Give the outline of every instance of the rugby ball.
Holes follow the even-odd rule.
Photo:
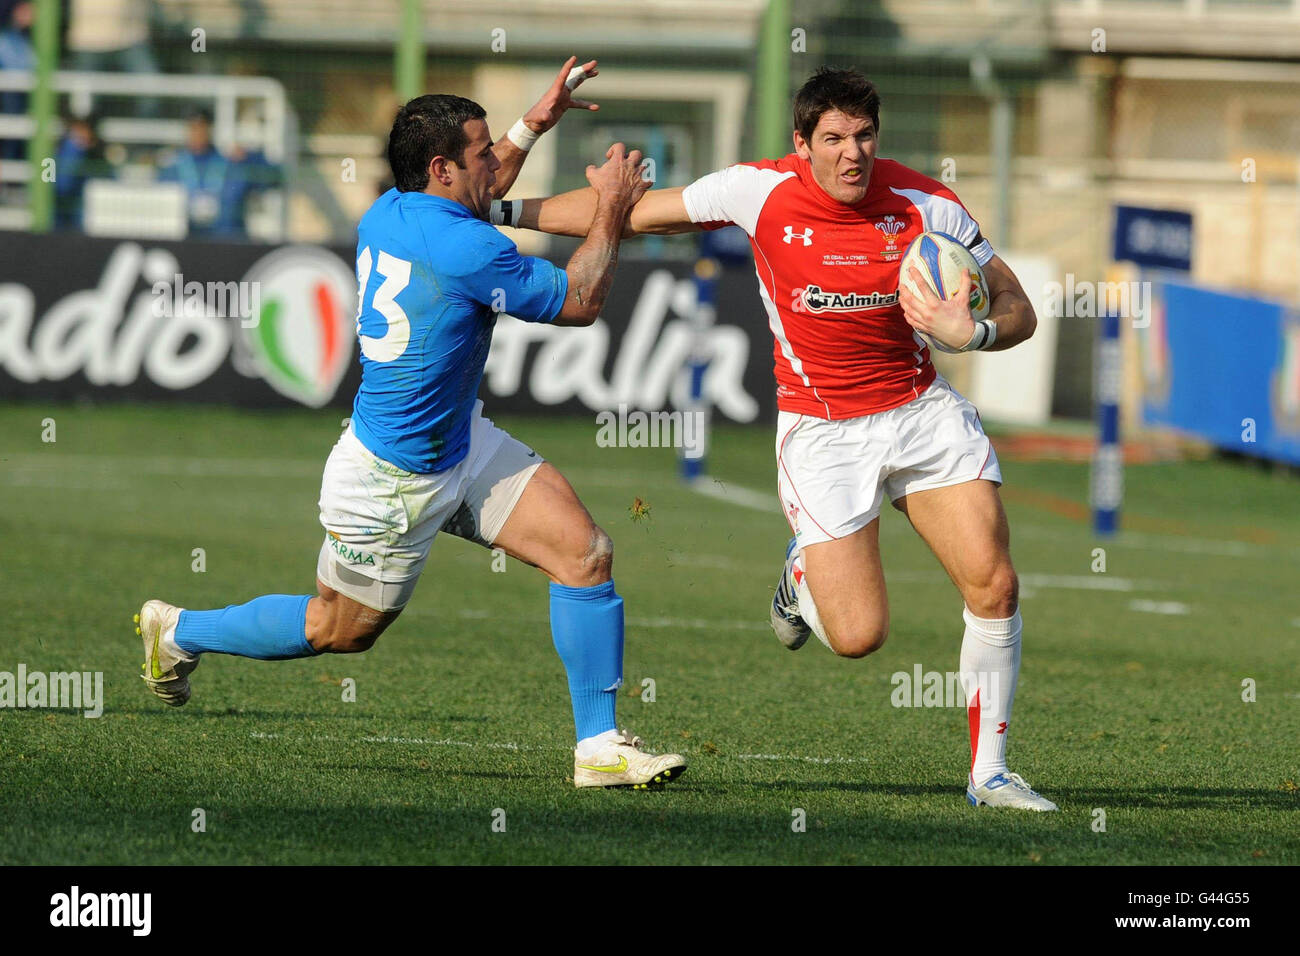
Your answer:
[[[959,287],[962,270],[969,270],[972,278],[969,306],[973,318],[977,321],[988,317],[990,300],[986,279],[980,267],[968,249],[951,235],[931,230],[921,234],[911,243],[900,261],[899,289],[906,288],[915,295],[923,298],[923,293],[912,278],[909,269],[915,267],[933,292],[942,298],[951,298]]]

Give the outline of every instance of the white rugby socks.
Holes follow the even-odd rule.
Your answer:
[[[796,557],[793,566],[799,615],[811,629],[820,641],[829,649],[833,650],[827,638],[815,603],[812,596],[803,568],[801,555]]]
[[[608,744],[621,739],[621,734],[616,730],[611,729],[578,741],[575,749],[577,758],[581,760],[591,759],[598,751]]]
[[[1007,772],[1006,741],[1020,665],[1022,622],[1019,609],[1008,619],[985,619],[976,616],[964,607],[963,614],[966,625],[960,656],[960,672],[967,699],[972,756],[970,776],[973,785],[980,785],[994,775]]]

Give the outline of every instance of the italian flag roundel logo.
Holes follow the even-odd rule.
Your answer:
[[[256,262],[245,275],[258,302],[257,321],[242,328],[245,343],[261,376],[278,392],[311,407],[321,407],[332,399],[352,360],[356,298],[356,280],[350,269],[333,253],[316,246],[290,246],[273,251]]]

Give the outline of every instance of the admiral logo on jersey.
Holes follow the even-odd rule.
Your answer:
[[[848,292],[826,292],[816,285],[810,284],[802,290],[801,300],[805,310],[814,313],[833,311],[853,312],[883,308],[895,304],[898,299],[898,292],[884,294],[877,292],[866,293]]]

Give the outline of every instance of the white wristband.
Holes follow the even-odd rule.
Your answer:
[[[996,324],[987,319],[977,320],[971,339],[958,351],[968,351],[985,350],[995,342],[997,329]]]
[[[523,152],[528,152],[541,136],[528,128],[521,118],[515,122],[506,135]]]
[[[959,354],[965,352],[987,349],[996,339],[996,325],[990,319],[977,320],[971,337],[966,344],[959,348],[952,348],[943,344],[932,334],[928,337],[931,345],[939,351],[951,354]]]

